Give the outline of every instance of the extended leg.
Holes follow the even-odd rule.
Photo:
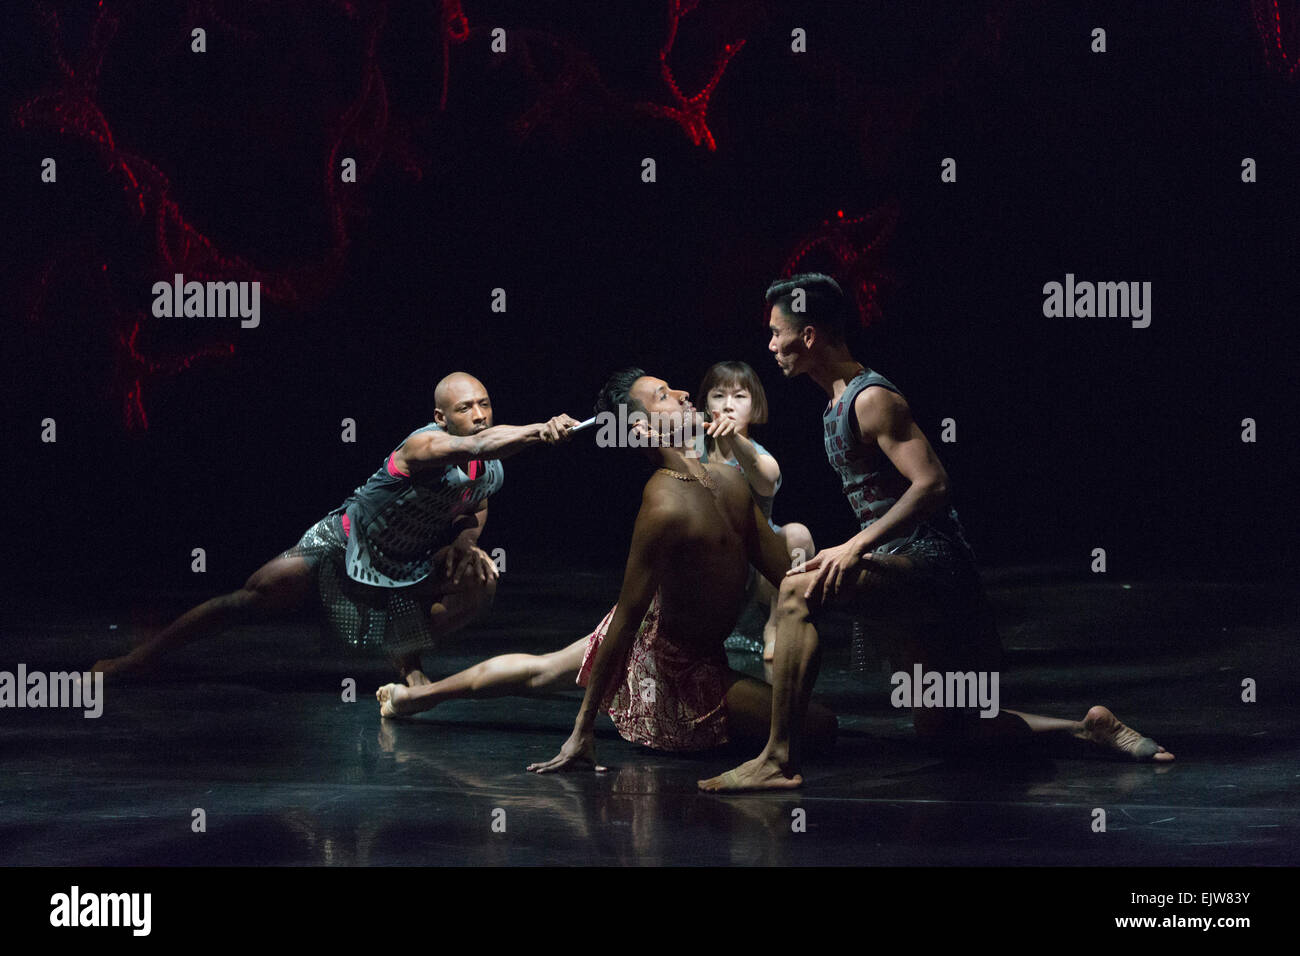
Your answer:
[[[241,589],[209,600],[187,612],[162,631],[123,657],[98,661],[91,669],[110,675],[123,675],[148,669],[164,654],[206,636],[218,633],[235,624],[262,619],[272,614],[297,608],[305,603],[312,590],[313,569],[305,558],[280,556],[265,564],[249,578]]]
[[[572,685],[580,669],[587,644],[586,636],[562,650],[545,655],[509,654],[491,658],[438,682],[412,687],[388,683],[376,692],[382,717],[406,716],[429,709],[446,700],[461,698],[477,699],[501,696],[522,695],[560,685]]]
[[[981,717],[975,708],[913,708],[913,724],[918,735],[951,750],[974,744],[1019,747],[1032,742],[1036,748],[1045,745],[1054,752],[1104,751],[1138,760],[1171,761],[1175,756],[1153,740],[1124,725],[1105,706],[1093,706],[1082,720],[1076,721],[1004,709],[991,718]],[[910,673],[914,664],[919,663],[924,671],[954,671],[964,673],[989,668],[994,662],[977,649],[972,653],[933,638],[941,631],[919,627],[912,628],[910,637],[903,645],[903,669]]]

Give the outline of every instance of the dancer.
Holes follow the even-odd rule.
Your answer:
[[[348,645],[384,647],[407,683],[426,684],[418,651],[467,624],[491,603],[497,576],[494,562],[477,544],[488,514],[488,500],[503,484],[501,460],[539,442],[551,444],[567,440],[576,421],[563,413],[544,423],[523,426],[493,425],[491,401],[481,381],[460,371],[443,378],[434,389],[435,421],[409,434],[372,476],[337,508],[308,529],[295,546],[257,569],[240,590],[206,601],[124,656],[97,662],[92,669],[117,677],[151,668],[167,652],[235,624],[248,623],[304,606],[315,593],[324,608],[326,629]]]
[[[400,717],[431,709],[446,699],[481,698],[531,693],[571,685],[578,675],[589,646],[603,637],[617,609],[615,604],[594,631],[561,650],[544,655],[510,654],[497,656],[444,679],[411,691],[397,685],[385,685],[376,692],[383,718]],[[767,421],[766,396],[756,374],[746,362],[718,362],[707,371],[697,392],[714,419],[699,437],[705,451],[699,459],[704,464],[708,452],[727,457],[724,463],[739,468],[746,477],[752,495],[769,524],[778,535],[783,530],[771,523],[772,502],[782,479],[775,459],[758,443],[747,438],[749,424]],[[792,548],[804,548],[803,555],[812,554],[811,534],[801,524],[787,524],[780,545],[788,555]],[[774,586],[751,567],[745,593],[745,609],[762,587],[775,596]],[[759,742],[766,737],[766,720],[762,722]],[[670,749],[668,743],[660,740],[660,749]],[[741,676],[731,671],[728,680]]]
[[[614,373],[602,391],[596,411],[615,413],[620,404],[646,419],[633,426],[656,470],[645,485],[620,600],[593,634],[550,656],[504,655],[437,683],[413,689],[390,683],[377,693],[384,716],[411,714],[451,698],[496,696],[557,686],[576,678],[588,687],[575,736],[577,749],[554,768],[595,764],[591,733],[598,706],[605,706],[623,738],[665,751],[702,750],[732,741],[761,740],[765,735],[771,703],[770,686],[729,669],[722,645],[741,603],[750,559],[762,564],[777,581],[788,564],[736,468],[702,464],[690,453],[694,431],[707,425],[683,393],[635,368]],[[835,718],[814,702],[809,711],[810,738],[827,743],[835,737]],[[757,524],[766,531],[767,549],[758,556]]]
[[[780,467],[769,451],[749,436],[749,426],[767,422],[768,406],[764,389],[752,367],[741,361],[718,362],[707,371],[696,394],[697,406],[704,409],[716,424],[708,433],[700,462],[716,460],[739,468],[749,484],[752,495],[770,526],[780,537],[786,554],[805,562],[815,554],[811,533],[804,525],[792,522],[780,527],[772,521],[773,502],[782,482]],[[763,608],[766,620],[763,632],[762,655],[765,661],[772,661],[775,647],[776,592],[773,585],[752,568],[746,592],[746,605],[739,622],[747,621],[750,604]],[[736,632],[725,645],[730,648],[737,637],[741,648],[747,648],[748,636]]]
[[[709,792],[799,787],[805,713],[821,659],[816,614],[829,603],[861,613],[896,618],[903,635],[889,651],[897,664],[943,673],[997,668],[1001,649],[985,594],[955,511],[948,504],[948,476],[894,384],[854,359],[843,339],[848,306],[837,283],[823,274],[805,274],[776,282],[768,290],[770,349],[786,378],[807,374],[831,397],[823,416],[825,448],[862,529],[848,542],[822,551],[800,570],[792,569],[780,586],[770,735],[759,757],[698,785]],[[993,719],[981,718],[974,708],[912,708],[916,734],[956,748],[999,739],[1022,740],[1032,735],[1055,742],[1078,741],[1138,759],[1173,760],[1164,747],[1123,725],[1106,707],[1096,706],[1079,722],[1003,710]]]

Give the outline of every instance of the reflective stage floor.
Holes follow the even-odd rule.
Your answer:
[[[845,629],[830,628],[817,694],[840,715],[841,736],[834,751],[809,763],[801,792],[724,798],[697,793],[694,781],[729,768],[753,753],[659,754],[619,740],[606,716],[599,721],[598,751],[607,774],[529,775],[524,765],[554,755],[572,727],[578,694],[452,702],[410,721],[382,721],[372,692],[391,677],[382,659],[322,653],[311,621],[242,628],[179,653],[156,681],[107,688],[103,717],[84,720],[78,711],[0,710],[0,865],[481,865],[600,864],[676,865],[1293,865],[1300,860],[1300,746],[1296,738],[1295,600],[1283,584],[1096,583],[1037,569],[985,574],[1008,653],[1001,684],[1002,707],[1077,719],[1098,702],[1178,755],[1175,763],[1155,766],[1066,754],[946,760],[918,749],[907,712],[890,707],[888,673],[854,674]],[[554,650],[591,629],[614,599],[618,579],[609,575],[506,576],[491,615],[425,663],[430,676],[446,675],[493,653]],[[66,670],[125,649],[129,626],[106,611],[49,619],[16,613],[6,624],[1,669]],[[181,596],[124,596],[127,606],[183,611]],[[733,666],[763,676],[758,658],[732,654]],[[1241,701],[1245,678],[1256,680],[1258,703]],[[346,678],[357,681],[356,703],[341,700]],[[1105,811],[1106,832],[1095,832],[1096,809]],[[194,832],[197,809],[202,809],[207,832]]]

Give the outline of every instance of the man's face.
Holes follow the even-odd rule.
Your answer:
[[[797,376],[807,370],[807,344],[800,324],[795,321],[778,305],[773,305],[770,310],[769,319],[769,329],[771,336],[768,346],[784,376],[788,378]]]
[[[629,391],[629,397],[638,400],[650,417],[649,428],[661,436],[660,445],[680,446],[683,441],[683,425],[693,432],[703,425],[705,419],[694,407],[686,391],[671,388],[665,381],[645,375],[635,381]]]
[[[444,426],[449,434],[459,436],[476,434],[492,425],[492,408],[487,391],[481,383],[466,381],[459,381],[449,385],[446,403],[435,411],[435,421]]]

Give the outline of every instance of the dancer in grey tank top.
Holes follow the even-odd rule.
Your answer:
[[[901,673],[984,674],[994,689],[1001,648],[972,554],[950,501],[948,474],[912,416],[907,402],[894,383],[855,360],[843,339],[849,306],[835,280],[821,274],[804,274],[774,283],[768,290],[770,349],[786,378],[808,374],[831,398],[823,416],[824,448],[862,529],[848,542],[821,550],[801,571],[791,571],[782,582],[779,599],[771,729],[768,744],[757,758],[698,785],[709,792],[800,787],[802,723],[819,666],[818,612],[825,606],[842,606],[874,623],[888,619],[893,640],[885,649]],[[993,707],[978,706],[910,699],[916,734],[948,749],[1033,738],[1065,747],[1101,748],[1136,759],[1168,761],[1174,756],[1154,741],[1125,726],[1105,707],[1095,706],[1079,721],[1045,717],[998,708],[995,693]]]
[[[241,589],[203,602],[125,656],[96,662],[93,670],[120,677],[151,668],[167,652],[236,624],[253,622],[315,602],[322,607],[326,632],[347,645],[382,649],[393,661],[404,681],[413,686],[427,684],[418,652],[432,648],[436,640],[466,625],[491,603],[497,575],[495,563],[477,544],[487,517],[488,498],[502,486],[503,468],[499,461],[531,445],[566,441],[576,420],[564,415],[529,426],[493,425],[491,401],[482,382],[460,371],[441,380],[434,391],[435,421],[411,433],[340,506],[309,528],[295,545],[254,572]]]

